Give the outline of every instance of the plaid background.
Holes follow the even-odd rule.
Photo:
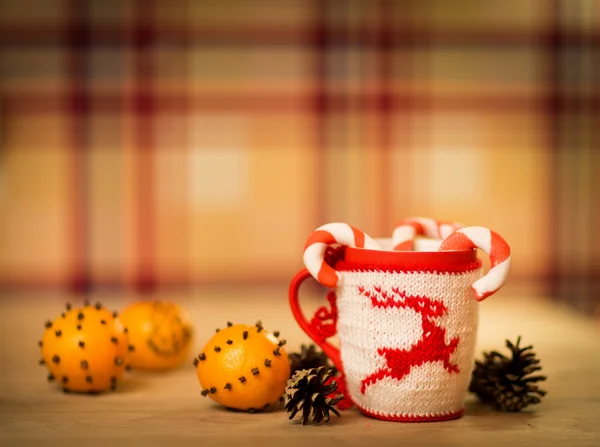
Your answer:
[[[168,1],[0,0],[0,283],[5,286],[58,285],[84,292],[95,286],[128,286],[144,292],[169,285],[287,281],[300,266],[303,242],[314,228],[329,221],[347,221],[375,236],[389,236],[397,219],[415,214],[492,227],[507,238],[515,251],[513,281],[540,283],[543,292],[562,298],[591,313],[599,307],[600,240],[591,232],[600,228],[598,164],[600,1],[575,0],[440,1]]]

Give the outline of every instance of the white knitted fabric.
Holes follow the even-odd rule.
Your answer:
[[[473,271],[462,273],[406,273],[371,271],[342,271],[343,281],[337,292],[338,321],[337,327],[341,348],[341,356],[347,383],[347,391],[358,407],[372,414],[390,418],[439,418],[462,411],[472,371],[478,322],[478,305],[473,296],[472,284],[480,277],[481,268]],[[441,350],[449,357],[446,366],[443,360],[426,360]],[[419,357],[424,360],[421,365],[412,365]],[[426,312],[438,312],[436,316],[425,316]],[[379,371],[380,376],[369,382],[368,377],[377,376]],[[380,302],[380,306],[375,305],[373,300]],[[396,365],[395,372],[389,368]],[[429,334],[423,332],[427,327]]]

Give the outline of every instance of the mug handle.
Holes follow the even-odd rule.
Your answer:
[[[301,328],[322,350],[331,360],[343,378],[344,374],[341,358],[340,349],[328,342],[326,339],[336,334],[337,312],[337,308],[335,304],[336,292],[330,291],[327,296],[331,309],[323,306],[318,309],[310,322],[306,318],[300,307],[298,294],[299,288],[303,281],[312,277],[311,273],[305,268],[297,273],[290,283],[289,290],[289,303],[294,317]],[[332,323],[324,323],[329,319]]]

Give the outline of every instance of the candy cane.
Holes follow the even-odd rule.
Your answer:
[[[429,218],[417,217],[413,217],[401,221],[394,230],[392,237],[392,241],[394,246],[394,250],[413,250],[414,240],[417,235],[425,236],[437,239],[445,239],[455,231],[463,227],[463,225],[458,223],[444,222],[437,221]]]
[[[440,246],[440,250],[457,250],[478,248],[482,250],[490,257],[491,267],[488,273],[472,284],[476,301],[482,301],[489,296],[493,294],[503,286],[509,273],[511,264],[511,253],[509,245],[501,236],[487,228],[473,226],[460,229],[453,233],[444,240]]]
[[[350,225],[343,223],[328,223],[316,229],[309,237],[304,248],[304,264],[313,277],[322,284],[327,287],[334,288],[341,285],[341,275],[324,261],[324,255],[328,246],[333,245],[341,245],[360,248],[373,249],[381,249],[378,243],[365,233]]]

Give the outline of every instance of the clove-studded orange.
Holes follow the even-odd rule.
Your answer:
[[[126,332],[116,314],[103,307],[100,302],[91,307],[87,302],[82,308],[72,308],[68,303],[65,312],[53,321],[47,320],[42,338],[39,343],[42,358],[39,362],[46,366],[49,372],[48,380],[57,382],[65,392],[78,392],[97,393],[115,388],[128,365],[129,352],[135,348],[129,344]]]
[[[202,395],[207,396],[225,407],[253,412],[264,409],[280,400],[284,393],[290,373],[290,364],[288,356],[283,347],[285,340],[278,340],[278,332],[267,332],[259,321],[255,326],[228,323],[227,327],[218,331],[209,341],[194,362],[200,384],[203,389]]]
[[[189,317],[182,308],[173,303],[158,301],[140,301],[130,305],[120,314],[120,320],[128,329],[129,340],[137,347],[132,354],[130,361],[133,368],[160,370],[164,370],[177,367],[188,357],[191,345],[193,331],[191,321]]]

